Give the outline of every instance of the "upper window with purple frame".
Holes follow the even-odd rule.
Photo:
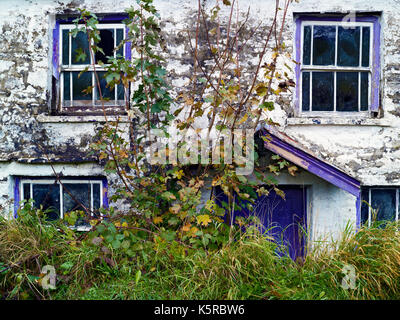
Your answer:
[[[74,35],[70,32],[76,28],[71,22],[74,18],[57,19],[53,35],[53,74],[54,78],[53,85],[53,96],[57,97],[53,102],[55,111],[65,113],[80,111],[103,112],[103,102],[108,111],[124,111],[128,94],[121,83],[112,88],[108,86],[105,77],[105,72],[109,57],[121,57],[130,58],[130,44],[125,41],[127,33],[126,25],[122,23],[124,16],[113,15],[103,17],[97,27],[99,29],[101,41],[97,45],[103,50],[104,54],[99,51],[95,53],[91,51],[86,33],[81,31]]]
[[[342,16],[298,16],[296,22],[296,61],[300,63],[296,66],[297,90],[297,109],[299,114],[307,116],[339,114],[337,115],[365,114],[378,111],[379,105],[379,22],[377,16],[367,16],[355,17],[352,22],[344,21]]]

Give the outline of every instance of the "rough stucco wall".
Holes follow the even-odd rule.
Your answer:
[[[39,0],[35,1],[1,1],[0,26],[1,30],[0,41],[0,160],[15,160],[21,158],[42,158],[38,145],[46,145],[46,141],[51,141],[47,150],[56,159],[70,155],[72,160],[85,158],[89,140],[97,125],[92,123],[80,123],[66,126],[62,123],[48,123],[37,115],[44,115],[48,113],[48,103],[50,88],[51,32],[54,14],[68,12],[78,7],[85,7],[95,12],[120,12],[132,3],[128,0],[101,2],[95,0],[65,1]],[[291,94],[284,96],[271,114],[272,118],[283,126],[280,128],[318,155],[359,179],[364,185],[396,184],[400,183],[400,174],[393,170],[400,165],[400,146],[398,128],[400,124],[400,114],[397,105],[400,100],[399,87],[399,42],[400,31],[398,27],[400,7],[396,1],[379,0],[375,1],[357,1],[351,2],[340,0],[325,2],[308,0],[292,4],[284,35],[288,51],[292,50],[294,33],[293,12],[347,12],[351,10],[372,11],[382,11],[381,61],[382,59],[382,105],[384,109],[384,117],[380,119],[361,120],[356,117],[352,119],[334,118],[319,119],[320,125],[309,119],[302,119],[290,117],[293,113],[293,100]],[[196,1],[175,0],[171,1],[158,0],[154,2],[160,13],[168,50],[164,54],[167,58],[166,65],[170,83],[178,89],[184,87],[190,76],[193,62],[187,42],[186,29],[195,28]],[[274,1],[257,0],[251,2],[251,13],[249,21],[249,30],[260,21],[265,21],[266,26],[273,13]],[[250,42],[245,51],[246,57],[245,62],[251,66],[255,62],[254,51],[261,44],[256,37],[256,42]],[[80,132],[70,137],[67,132],[76,129]],[[241,2],[242,11],[246,12],[248,3]]]
[[[79,7],[84,7],[92,11],[105,13],[120,12],[133,3],[127,0],[104,1],[92,0],[59,1],[53,0],[12,1],[0,0],[0,122],[0,161],[36,161],[44,158],[40,146],[46,146],[46,152],[54,161],[75,162],[88,161],[86,153],[91,139],[100,123],[90,121],[97,119],[75,117],[61,118],[48,115],[50,91],[53,16],[58,13],[67,13]],[[399,137],[400,115],[398,104],[400,100],[400,39],[399,16],[400,8],[396,0],[352,1],[339,0],[324,2],[313,0],[304,0],[293,4],[287,18],[284,39],[288,52],[292,52],[294,35],[293,12],[347,12],[351,10],[382,12],[381,23],[381,67],[382,77],[381,88],[384,117],[380,119],[334,118],[318,119],[319,125],[313,119],[293,118],[293,96],[289,93],[280,98],[271,116],[287,134],[327,161],[342,169],[358,179],[365,185],[400,185],[400,173],[396,172],[400,165],[400,141]],[[155,4],[161,15],[163,32],[167,45],[164,55],[167,59],[166,66],[170,83],[179,90],[187,83],[192,71],[192,59],[185,32],[195,27],[197,0],[156,0]],[[329,213],[319,213],[316,223],[328,226],[333,231],[337,220],[339,224],[348,217],[354,218],[354,212],[341,218],[332,218],[340,205],[355,206],[353,198],[332,186],[324,186],[329,198],[321,199],[320,211],[314,202],[314,212],[333,211]],[[252,0],[248,31],[261,20],[266,26],[272,17],[275,0]],[[251,69],[256,60],[255,49],[260,46],[261,30],[244,51],[245,65]],[[9,189],[8,176],[21,172],[11,171],[7,163],[0,171],[0,194]],[[82,175],[93,175],[101,169],[96,163],[91,168],[83,166],[65,166],[66,170],[76,168]],[[247,12],[248,2],[241,1],[242,10]],[[289,62],[293,68],[294,63],[287,60],[279,63]],[[49,169],[41,169],[42,174]],[[336,196],[345,202],[336,200]],[[329,208],[326,203],[333,203]]]

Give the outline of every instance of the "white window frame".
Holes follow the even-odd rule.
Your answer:
[[[96,81],[94,73],[94,69],[98,72],[104,72],[109,65],[105,64],[102,66],[98,64],[93,65],[92,53],[89,54],[90,64],[72,64],[72,54],[71,50],[72,44],[72,35],[69,34],[69,65],[63,65],[63,30],[72,30],[76,28],[76,24],[60,24],[59,49],[59,56],[60,78],[60,91],[61,109],[67,109],[71,107],[82,107],[82,105],[74,106],[73,99],[73,85],[72,74],[70,77],[70,91],[71,105],[66,106],[64,102],[64,72],[78,72],[82,71],[89,66],[87,72],[93,72],[91,85],[95,85]],[[123,29],[123,40],[126,40],[126,26],[122,23],[115,23],[111,24],[103,23],[99,23],[96,29],[114,29],[114,50],[117,46],[116,39],[116,29]],[[101,105],[96,104],[96,95],[97,89],[95,86],[92,96],[92,102],[90,106],[94,108]],[[114,106],[118,106],[117,100],[118,91],[116,86],[114,91],[114,105],[110,105],[110,107]],[[122,47],[124,57],[126,50],[126,43],[124,43]],[[116,58],[116,50],[112,53]],[[79,24],[79,28],[85,25]]]
[[[351,22],[329,21],[304,21],[301,23],[300,42],[300,49],[301,61],[299,81],[300,83],[300,91],[299,108],[301,116],[325,116],[329,117],[336,116],[340,117],[357,115],[368,116],[370,112],[371,104],[371,94],[373,63],[373,22]],[[313,29],[315,25],[320,26],[336,26],[335,55],[335,65],[323,66],[317,65],[313,65]],[[317,72],[320,71],[329,71],[334,73],[334,98],[334,111],[312,111],[312,72]],[[341,72],[343,71],[350,71],[359,72],[358,77],[358,111],[352,112],[348,112],[336,111],[337,98],[336,95],[337,86],[336,82],[337,72]],[[338,48],[338,30],[339,26],[349,28],[360,27],[360,42],[359,63],[359,67],[355,67],[337,66]],[[361,67],[362,57],[362,49],[363,37],[361,28],[366,26],[370,27],[369,67]],[[368,72],[368,111],[361,111],[361,101],[360,97],[361,93],[361,72]],[[309,111],[302,111],[303,91],[303,72],[310,72],[310,95],[309,100],[310,102]],[[310,61],[310,65],[303,65],[304,28],[305,26],[311,26]]]
[[[104,194],[103,185],[103,181],[96,179],[85,180],[65,179],[36,179],[30,178],[28,179],[20,179],[20,193],[21,201],[26,200],[24,197],[24,184],[30,184],[30,198],[28,199],[33,199],[33,189],[32,184],[58,184],[60,189],[60,219],[64,219],[63,196],[63,184],[72,184],[70,183],[79,184],[91,184],[91,199],[90,208],[91,216],[93,216],[93,184],[99,184],[100,188],[100,208],[103,208],[103,192]],[[100,212],[100,217],[104,217],[103,216]]]

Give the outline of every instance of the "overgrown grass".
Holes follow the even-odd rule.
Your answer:
[[[103,248],[96,246],[59,224],[44,225],[39,215],[27,215],[16,220],[0,221],[0,294],[7,299],[110,299],[400,299],[400,243],[399,224],[389,223],[385,226],[375,224],[369,228],[363,228],[355,234],[346,231],[343,238],[330,246],[321,246],[309,252],[304,260],[295,262],[288,258],[277,257],[276,245],[263,236],[254,232],[243,234],[234,241],[213,252],[185,247],[175,242],[169,243],[165,242],[150,246],[137,252],[137,256],[129,257],[111,249],[105,253]],[[46,264],[55,266],[58,277],[56,290],[44,290],[39,284],[42,277],[39,270]],[[345,265],[354,268],[356,276],[355,289],[346,289],[342,287]]]

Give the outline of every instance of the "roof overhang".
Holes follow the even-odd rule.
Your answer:
[[[291,139],[280,133],[272,133],[271,130],[261,129],[261,134],[263,138],[265,148],[275,153],[298,166],[310,172],[332,184],[344,190],[357,197],[360,195],[360,182],[346,173],[320,159],[314,155],[301,149],[289,142]]]

